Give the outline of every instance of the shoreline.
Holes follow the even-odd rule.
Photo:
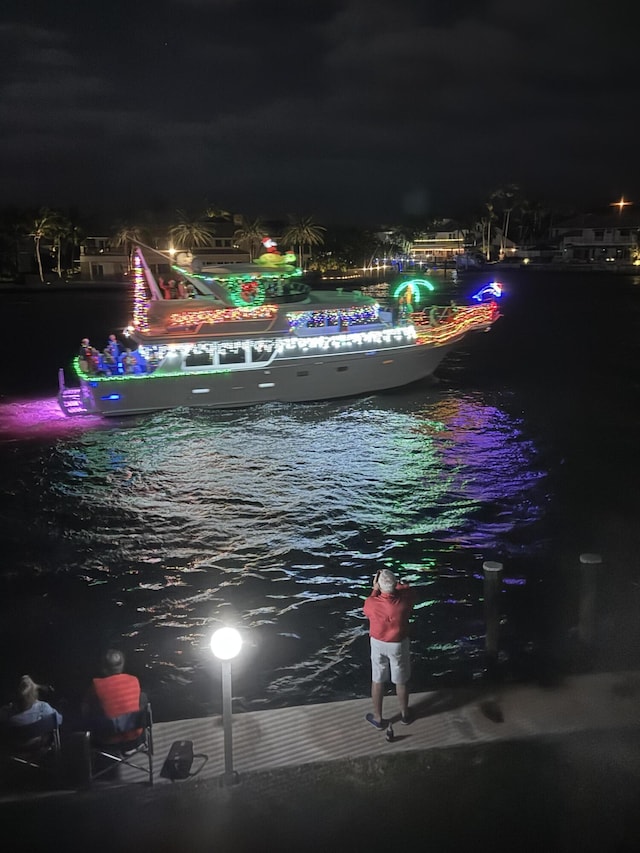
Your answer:
[[[446,279],[496,273],[501,270],[536,273],[552,272],[572,275],[582,273],[596,273],[620,276],[640,276],[640,265],[627,264],[623,265],[608,264],[548,263],[496,262],[473,268],[457,269],[453,266],[426,268],[419,270],[406,270],[399,274],[394,272],[382,277],[374,276],[365,276],[358,278],[322,278],[311,283],[312,289],[338,289],[353,290],[385,283],[386,279],[396,279],[409,275],[422,275],[441,276]],[[105,291],[126,289],[132,286],[132,282],[125,280],[52,279],[48,281],[29,280],[22,283],[5,281],[0,282],[0,292],[47,292],[81,290]]]

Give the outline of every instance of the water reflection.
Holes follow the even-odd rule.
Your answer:
[[[238,662],[233,688],[247,708],[365,695],[368,689],[367,641],[361,607],[374,572],[388,566],[422,587],[413,636],[416,681],[424,683],[454,670],[477,668],[482,639],[478,565],[497,554],[517,553],[522,543],[535,555],[535,528],[549,500],[544,472],[538,467],[535,442],[495,399],[428,388],[419,393],[297,406],[276,405],[239,412],[172,412],[100,425],[24,446],[10,459],[2,491],[15,497],[6,520],[11,561],[2,573],[4,631],[18,622],[9,602],[22,594],[30,601],[34,645],[23,653],[40,659],[49,679],[72,686],[65,660],[46,648],[45,638],[52,630],[77,663],[76,679],[89,675],[97,650],[109,641],[127,648],[162,713],[191,716],[211,710],[209,636],[219,625],[232,622],[247,630],[248,646]],[[33,520],[29,535],[22,533],[24,517]]]

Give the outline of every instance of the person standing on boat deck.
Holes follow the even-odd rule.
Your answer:
[[[171,293],[169,285],[161,276],[158,280],[158,285],[161,290],[163,294],[164,299],[171,299]]]
[[[111,350],[107,345],[103,351],[103,356],[102,361],[104,372],[110,375],[114,375],[118,373],[118,362]]]
[[[139,368],[138,361],[136,357],[130,348],[127,348],[123,355],[121,356],[120,361],[124,374],[129,375],[142,372]]]
[[[108,339],[106,347],[109,351],[113,357],[116,362],[117,362],[123,350],[122,344],[118,340],[115,334],[109,334]]]
[[[92,356],[92,348],[90,345],[90,340],[87,338],[83,338],[78,353],[80,369],[85,373],[89,372],[89,368]]]
[[[374,712],[366,714],[366,719],[376,730],[385,730],[387,723],[382,714],[385,683],[394,682],[401,711],[401,722],[406,725],[411,722],[408,683],[410,672],[410,655],[409,622],[415,600],[415,594],[408,584],[400,584],[391,570],[385,569],[375,574],[372,592],[364,603],[364,612],[370,623],[370,639],[372,676],[371,693]]]

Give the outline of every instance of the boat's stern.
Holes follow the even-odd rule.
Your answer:
[[[60,408],[65,415],[71,417],[95,414],[96,412],[93,396],[88,391],[81,382],[80,387],[68,388],[65,381],[64,371],[61,367],[58,372],[58,381],[59,387],[57,400]]]

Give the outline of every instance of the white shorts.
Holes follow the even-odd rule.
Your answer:
[[[408,637],[399,642],[385,642],[370,637],[371,652],[372,682],[381,683],[391,681],[395,684],[405,685],[409,679],[410,673],[410,641]]]

